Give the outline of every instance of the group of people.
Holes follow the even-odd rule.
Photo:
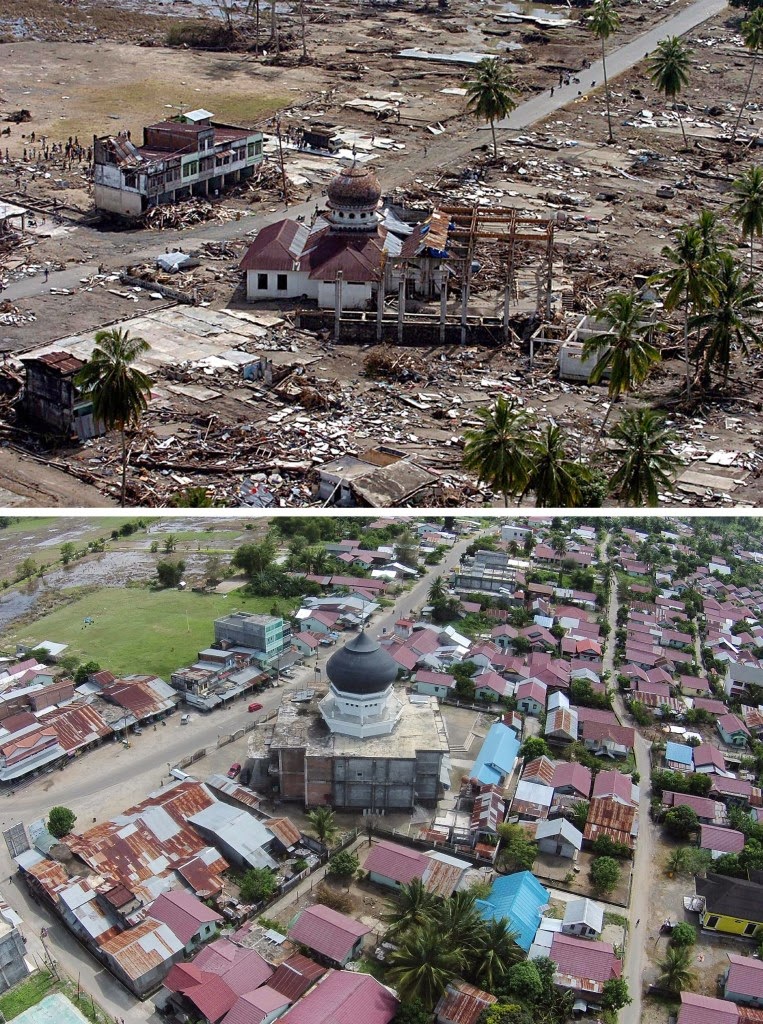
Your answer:
[[[35,163],[38,167],[52,162],[61,165],[63,170],[71,171],[75,163],[79,165],[86,164],[88,170],[92,167],[93,157],[93,146],[81,144],[77,136],[69,137],[66,142],[51,142],[47,136],[32,132],[22,151],[22,159],[24,163]],[[4,152],[0,151],[0,162],[7,164],[14,162],[10,155],[8,146]],[[16,187],[21,188],[20,175],[17,175]]]

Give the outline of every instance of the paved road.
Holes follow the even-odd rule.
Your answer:
[[[78,815],[81,829],[96,820],[100,822],[144,798],[147,793],[168,781],[168,766],[193,750],[214,744],[218,736],[230,734],[248,719],[245,699],[227,708],[208,715],[192,714],[190,724],[181,727],[179,714],[171,716],[167,726],[144,730],[141,736],[132,737],[129,750],[118,743],[109,743],[73,762],[62,772],[54,771],[8,797],[0,797],[0,827],[5,828],[18,821],[29,822],[46,816],[50,807],[57,803],[71,807]],[[139,1004],[115,979],[84,951],[64,926],[30,898],[22,882],[3,883],[3,895],[24,920],[27,933],[37,937],[43,926],[49,929],[48,945],[54,956],[73,977],[81,976],[82,984],[108,1012],[134,1024],[148,1020],[159,1021],[151,1003]],[[429,588],[437,576],[447,574],[457,563],[475,536],[469,536],[457,542],[438,566],[429,568],[421,579],[371,624],[375,633],[391,632],[397,618],[426,603]],[[316,661],[311,660],[289,684],[289,689],[301,689],[313,680]],[[284,693],[284,689],[269,689],[257,699],[264,705],[263,714],[276,709]],[[4,843],[0,842],[0,877],[8,878],[15,869]],[[322,667],[335,649],[322,649],[317,664]],[[204,760],[197,766],[201,779],[209,772]],[[232,762],[243,741],[229,747]]]
[[[650,878],[654,871],[654,826],[649,813],[650,744],[637,730],[635,752],[636,768],[640,776],[639,835],[634,856],[630,906],[628,910],[629,933],[624,962],[624,975],[633,1001],[620,1012],[620,1024],[640,1024],[645,950],[650,912],[649,902]],[[615,685],[614,652],[618,608],[617,579],[613,576],[608,609],[608,622],[610,626],[610,635],[603,660],[603,671],[609,671],[611,684]],[[614,709],[622,724],[632,724],[621,695],[616,691],[614,699]],[[602,561],[607,564],[610,555],[608,542]]]

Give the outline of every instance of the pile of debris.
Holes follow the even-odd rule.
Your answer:
[[[37,318],[32,312],[28,310],[22,311],[9,300],[0,301],[0,325],[5,326],[21,326],[21,325],[35,322]]]
[[[403,382],[420,382],[424,379],[422,375],[416,368],[416,363],[412,355],[405,351],[382,345],[373,348],[365,358],[363,364],[365,375],[372,379],[382,379],[395,380]]]
[[[216,211],[213,205],[205,200],[195,198],[165,206],[156,206],[149,209],[141,216],[140,221],[141,225],[153,230],[159,230],[169,228],[180,229],[215,219]]]

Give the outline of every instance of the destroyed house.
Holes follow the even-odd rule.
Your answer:
[[[38,356],[21,358],[25,368],[25,383],[22,404],[23,413],[27,420],[43,429],[68,437],[75,434],[82,440],[92,437],[101,432],[93,419],[91,399],[82,397],[76,383],[76,377],[85,365],[83,361],[66,352],[54,351]]]
[[[144,127],[142,146],[136,146],[125,132],[115,136],[94,137],[94,199],[98,212],[125,217],[138,217],[148,208],[172,203],[195,196],[205,196],[223,191],[252,175],[256,166],[263,161],[261,132],[214,122],[211,113],[200,110]]]

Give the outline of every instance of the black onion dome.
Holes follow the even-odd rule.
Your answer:
[[[338,209],[357,209],[370,208],[375,209],[381,197],[382,191],[379,180],[370,168],[353,165],[351,167],[342,169],[330,182],[327,188],[328,203],[331,208]]]
[[[367,632],[363,631],[331,656],[326,665],[326,673],[331,683],[340,691],[360,695],[369,695],[383,692],[397,678],[398,666],[389,654]]]

